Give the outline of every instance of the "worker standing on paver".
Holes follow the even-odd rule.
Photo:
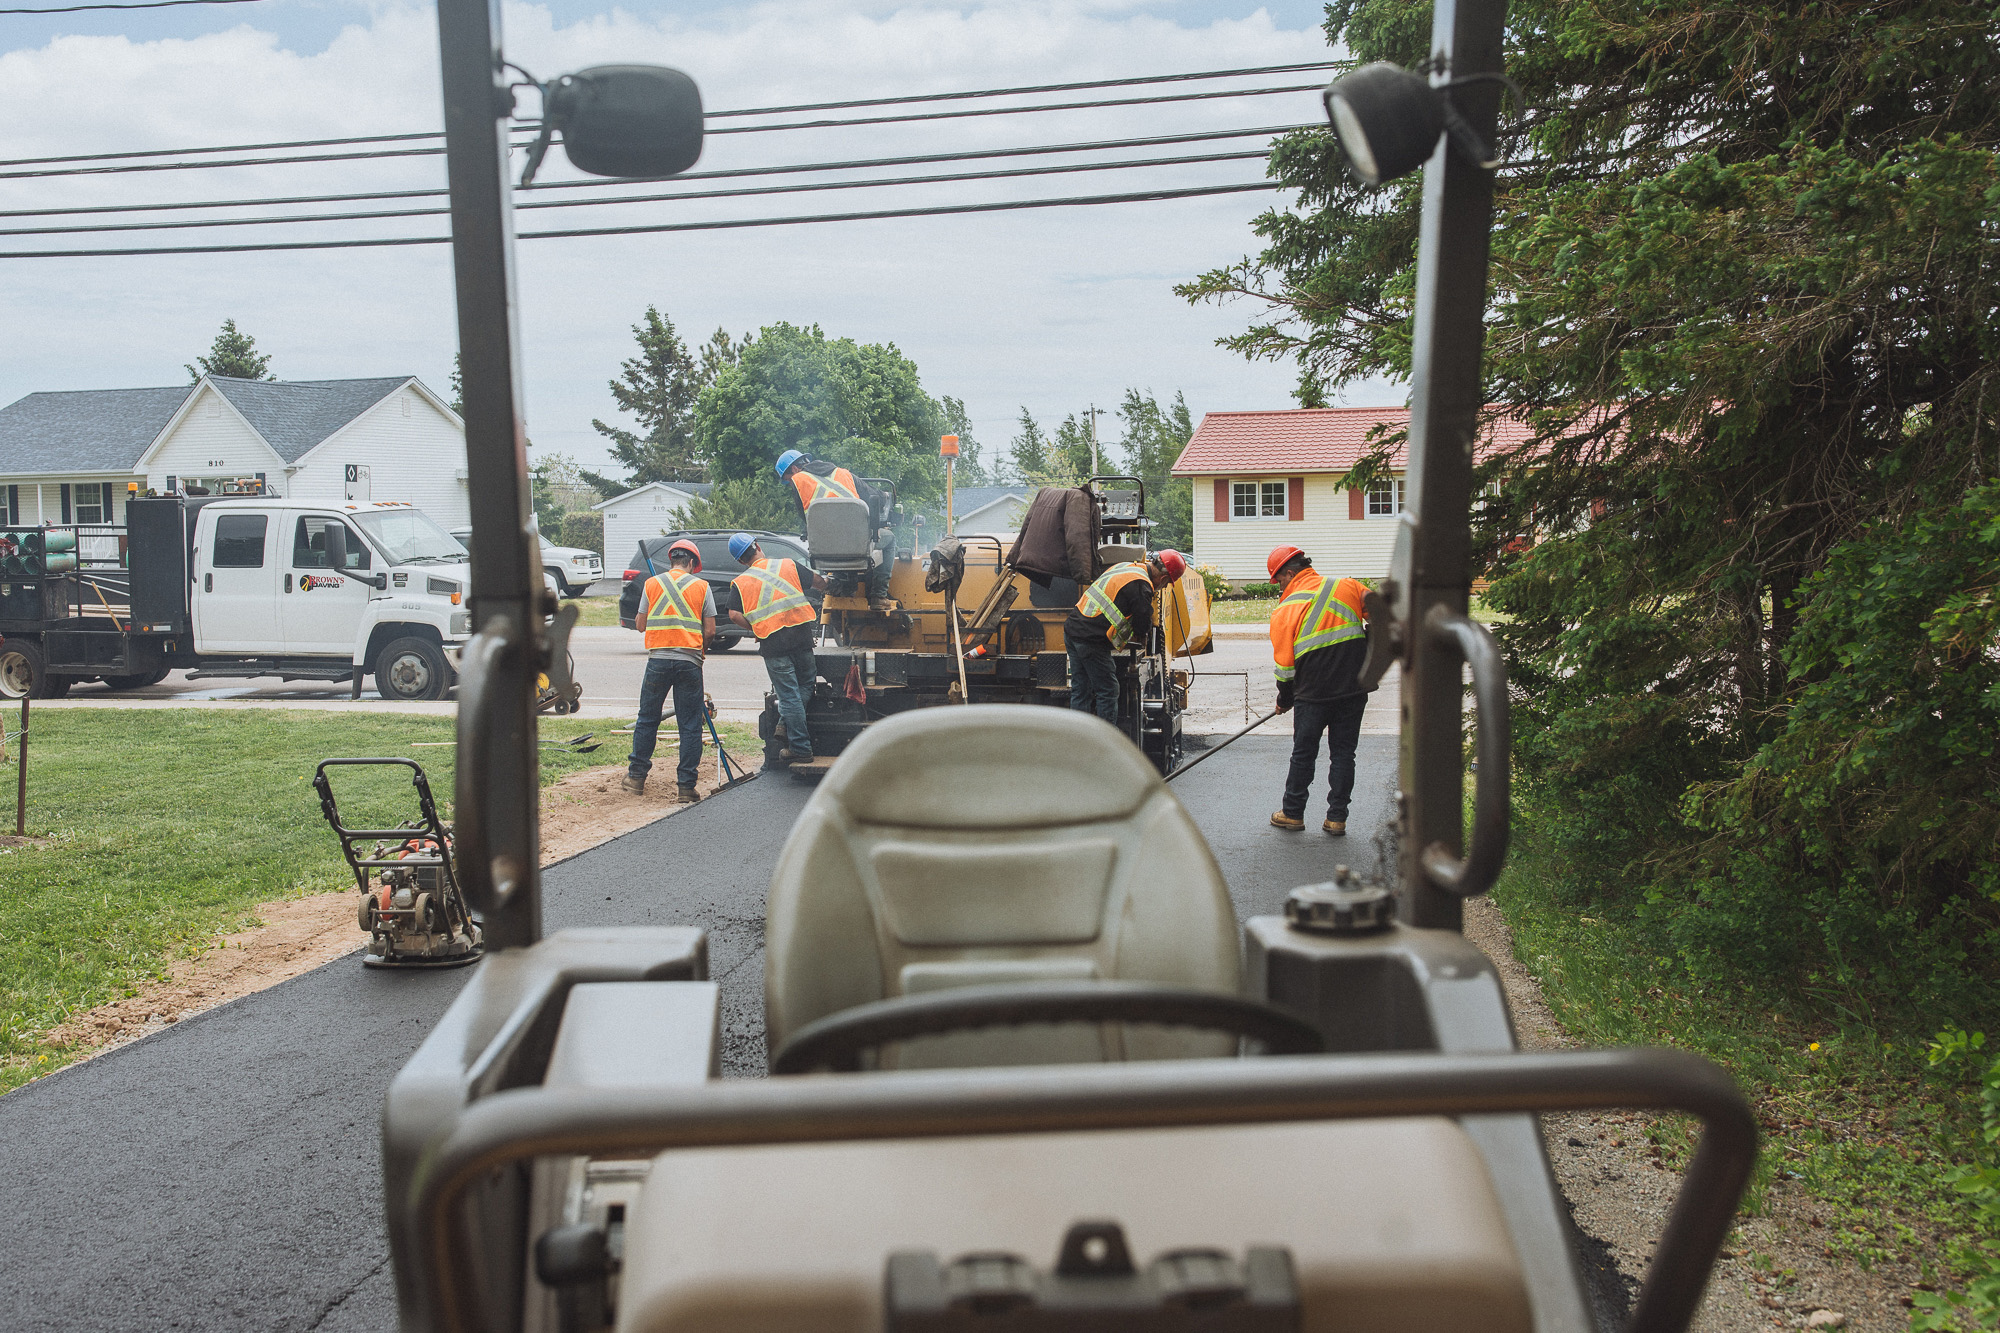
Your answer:
[[[702,565],[697,545],[683,538],[667,548],[668,569],[646,580],[634,623],[642,634],[649,658],[643,680],[624,790],[636,795],[644,792],[667,696],[672,695],[679,737],[677,800],[695,802],[705,714],[704,647],[715,636],[714,605],[709,585],[699,575]]]
[[[1294,742],[1281,810],[1271,816],[1272,826],[1291,831],[1301,830],[1322,733],[1328,738],[1328,815],[1321,828],[1330,835],[1344,836],[1356,769],[1356,750],[1368,693],[1358,681],[1365,650],[1364,585],[1351,578],[1329,579],[1312,569],[1310,558],[1297,546],[1281,545],[1272,551],[1267,562],[1268,574],[1284,591],[1269,624],[1276,669],[1278,712],[1293,712]]]
[[[753,537],[740,531],[729,539],[730,554],[747,568],[732,580],[743,609],[729,612],[730,619],[756,635],[787,740],[778,757],[787,763],[809,761],[813,756],[805,706],[816,679],[814,647],[817,613],[806,595],[807,580],[814,589],[824,589],[827,580],[809,570],[803,574],[791,559],[767,560]]]
[[[831,463],[812,459],[801,450],[787,450],[778,457],[775,466],[779,477],[793,486],[803,532],[808,509],[819,500],[830,495],[863,500],[869,507],[870,530],[877,533],[887,521],[887,495],[879,489],[859,480],[848,470]],[[876,610],[888,609],[888,591],[893,569],[892,560],[885,551],[883,560],[871,568],[867,582],[867,595]]]
[[[1114,565],[1088,587],[1065,623],[1071,690],[1070,709],[1091,712],[1115,726],[1118,722],[1119,685],[1112,655],[1134,642],[1143,643],[1152,628],[1155,591],[1180,579],[1186,570],[1186,560],[1177,551],[1162,550],[1141,561]]]

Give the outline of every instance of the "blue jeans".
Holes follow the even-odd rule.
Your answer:
[[[799,759],[811,758],[812,748],[806,713],[807,702],[816,680],[815,649],[809,645],[788,654],[767,655],[763,659],[786,733],[786,746]]]
[[[1303,818],[1310,787],[1316,767],[1321,733],[1326,734],[1328,745],[1328,819],[1341,823],[1347,819],[1356,773],[1356,749],[1368,695],[1358,694],[1328,702],[1295,704],[1292,713],[1294,720],[1294,743],[1283,799],[1283,812],[1295,818]]]
[[[702,666],[682,659],[649,658],[643,679],[628,771],[632,777],[644,778],[650,771],[666,697],[672,694],[679,737],[677,780],[681,786],[694,786],[697,780],[705,715]]]
[[[1119,687],[1113,654],[1107,642],[1088,638],[1070,638],[1067,645],[1071,688],[1070,709],[1091,712],[1115,726],[1118,722]]]

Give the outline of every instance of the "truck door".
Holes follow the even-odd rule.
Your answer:
[[[193,599],[196,651],[203,653],[266,653],[280,650],[282,642],[277,610],[280,564],[273,539],[275,525],[269,512],[209,509],[203,515],[204,522],[196,556],[196,586]]]
[[[350,661],[372,588],[359,577],[373,568],[373,553],[354,528],[333,515],[299,515],[292,529],[284,593],[280,596],[286,653],[293,654],[333,654]],[[332,525],[346,528],[346,572],[358,577],[346,577],[329,567],[326,532]]]

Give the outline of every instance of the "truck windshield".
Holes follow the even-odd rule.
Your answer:
[[[466,562],[469,556],[464,546],[423,513],[408,508],[357,513],[353,519],[382,552],[387,562],[392,564]]]

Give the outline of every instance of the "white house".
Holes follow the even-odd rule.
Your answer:
[[[592,506],[603,518],[605,572],[626,567],[619,562],[630,560],[642,538],[656,536],[686,525],[681,513],[690,500],[707,497],[711,488],[708,483],[678,482],[652,482]]]
[[[413,376],[286,383],[205,376],[191,387],[35,393],[0,410],[0,520],[9,523],[122,523],[128,485],[165,492],[195,486],[213,490],[223,481],[255,477],[282,498],[409,500],[447,529],[469,523],[464,425],[450,407]]]
[[[1010,486],[958,487],[953,494],[954,530],[957,534],[984,534],[1007,537],[1017,533],[1027,513],[1035,488],[1024,485]]]
[[[1267,557],[1278,545],[1296,545],[1308,553],[1321,573],[1373,579],[1387,573],[1400,512],[1404,509],[1406,449],[1400,444],[1390,457],[1390,476],[1364,491],[1343,488],[1347,473],[1374,448],[1379,435],[1407,428],[1409,412],[1404,406],[1207,413],[1174,466],[1173,474],[1194,480],[1194,562],[1212,565],[1235,586],[1268,580]],[[1533,432],[1516,418],[1500,417],[1480,441],[1480,450],[1520,444]]]

